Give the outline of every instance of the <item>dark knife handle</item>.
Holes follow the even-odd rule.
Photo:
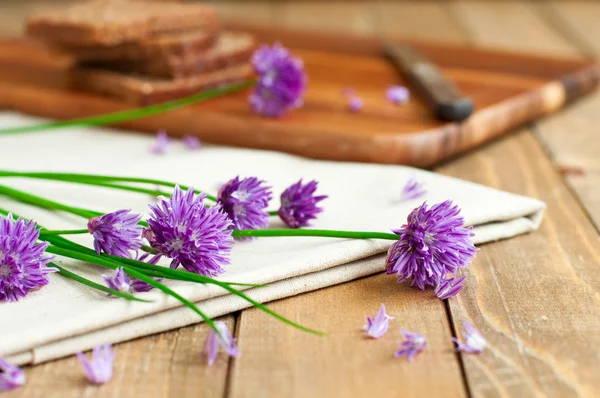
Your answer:
[[[413,48],[407,45],[397,44],[386,44],[384,48],[385,53],[408,79],[411,85],[415,88],[430,107],[438,119],[457,122],[462,121],[469,117],[473,110],[473,103],[470,98],[463,96],[455,85],[442,73],[440,69],[424,57]]]

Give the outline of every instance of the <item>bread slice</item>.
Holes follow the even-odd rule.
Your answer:
[[[182,57],[189,56],[207,50],[213,46],[218,36],[216,26],[214,30],[173,32],[154,35],[135,41],[120,44],[113,46],[55,46],[57,50],[72,56],[79,62],[102,61],[120,61],[143,60],[153,58]]]
[[[149,76],[168,78],[179,78],[193,76],[198,74],[248,61],[257,46],[257,42],[252,35],[245,33],[230,32],[224,31],[217,39],[214,45],[206,51],[195,53],[191,52],[182,56],[169,55],[163,56],[154,55],[148,59],[129,61],[116,61],[104,62],[94,65],[116,70]]]
[[[194,3],[164,2],[153,0],[89,0],[69,5],[55,8],[30,17],[27,21],[26,30],[28,34],[49,42],[67,45],[89,46],[98,45],[115,45],[127,42],[139,40],[149,35],[167,32],[187,30],[201,30],[215,26],[218,22],[217,14],[213,6],[201,3]]]
[[[193,94],[209,88],[213,88],[225,84],[244,80],[252,76],[252,69],[248,62],[203,74],[181,79],[169,80],[155,79],[99,69],[80,67],[73,69],[73,84],[77,89],[94,92],[120,98],[128,103],[136,105],[148,105],[172,100]]]

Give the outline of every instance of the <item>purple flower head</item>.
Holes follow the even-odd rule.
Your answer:
[[[426,190],[423,187],[424,183],[417,181],[417,180],[414,174],[409,176],[402,190],[402,199],[403,201],[415,199],[419,198],[426,194]]]
[[[360,111],[363,107],[363,101],[360,97],[356,96],[354,96],[348,99],[348,107],[351,112],[356,112]]]
[[[389,101],[397,104],[404,103],[408,101],[410,97],[410,92],[406,87],[402,86],[391,86],[386,92],[386,97]]]
[[[150,147],[150,151],[155,154],[163,154],[167,153],[170,148],[170,141],[165,130],[158,130],[155,143]]]
[[[261,47],[254,53],[251,61],[255,72],[258,76],[258,81],[254,91],[248,99],[255,113],[270,117],[281,117],[287,110],[302,106],[302,97],[305,91],[307,80],[302,61],[292,57],[289,51],[278,43],[271,47],[267,45]]]
[[[0,357],[0,391],[6,391],[14,389],[24,385],[26,380],[26,376],[22,369],[8,362],[4,358]]]
[[[47,263],[52,260],[55,256],[44,254],[49,243],[45,242],[36,245],[39,235],[36,223],[32,221],[25,221],[20,218],[15,221],[10,213],[7,217],[0,217],[0,301],[17,301],[27,295],[30,291],[35,290],[49,283],[48,274],[57,271],[57,268],[47,267]]]
[[[457,338],[453,338],[453,340],[457,345],[457,351],[461,351],[467,353],[477,354],[482,352],[487,346],[487,342],[478,330],[474,328],[472,324],[465,320],[464,325],[465,330],[461,333],[465,342],[464,344],[460,342]]]
[[[316,219],[317,214],[324,210],[316,205],[329,196],[323,195],[315,196],[315,192],[317,188],[318,182],[314,180],[303,185],[301,179],[286,189],[280,196],[281,205],[278,213],[281,219],[291,228],[297,228],[309,225],[310,220]]]
[[[142,245],[141,235],[143,230],[142,226],[138,224],[142,216],[131,212],[131,210],[120,210],[100,216],[91,218],[88,223],[88,231],[94,236],[94,248],[99,255],[102,251],[108,254],[128,258],[132,257],[130,251],[136,251],[140,249]]]
[[[94,384],[100,385],[106,383],[112,378],[113,368],[113,362],[116,356],[116,355],[112,349],[110,344],[104,344],[93,348],[92,359],[90,362],[80,351],[76,354],[82,365],[88,379]]]
[[[202,354],[208,356],[208,364],[212,366],[216,359],[219,347],[221,347],[229,356],[234,357],[239,356],[239,351],[236,345],[236,340],[232,337],[225,322],[221,321],[215,321],[215,326],[220,333],[221,337],[211,328],[209,331],[202,350]]]
[[[439,298],[443,300],[448,299],[455,296],[463,289],[466,276],[460,277],[455,277],[448,279],[442,279],[437,285],[435,289],[435,295]]]
[[[221,187],[217,196],[217,203],[219,203],[232,221],[235,229],[259,229],[268,226],[269,215],[266,209],[271,198],[271,188],[265,185],[265,181],[252,177],[241,179],[237,176],[229,181]]]
[[[380,309],[377,313],[373,319],[371,317],[367,317],[367,324],[363,327],[368,336],[372,337],[377,339],[381,337],[388,331],[389,325],[389,321],[395,318],[386,314],[386,309],[384,304],[382,302]]]
[[[229,264],[231,246],[234,242],[231,229],[232,223],[219,205],[207,208],[204,203],[205,194],[196,195],[191,187],[186,193],[177,186],[169,199],[159,196],[159,204],[149,205],[151,212],[148,222],[149,226],[144,232],[144,236],[158,253],[156,257],[165,256],[172,259],[171,269],[181,265],[188,271],[208,276],[215,276],[224,272],[223,266]]]
[[[420,334],[411,332],[408,332],[405,330],[400,331],[406,340],[400,343],[400,349],[394,355],[395,357],[406,356],[408,357],[408,361],[412,362],[415,356],[420,352],[426,348],[427,342],[425,337]]]
[[[196,137],[187,135],[183,137],[183,142],[187,149],[192,150],[198,149],[202,147],[202,142]]]
[[[102,278],[106,284],[109,288],[117,291],[126,293],[130,292],[131,286],[131,281],[129,277],[125,272],[124,267],[120,267],[115,270],[114,276],[111,277],[107,275],[102,275]]]
[[[416,286],[424,291],[426,285],[435,286],[449,274],[456,274],[459,269],[467,267],[477,251],[472,242],[472,236],[471,227],[462,227],[464,221],[460,214],[460,209],[449,200],[437,204],[428,209],[426,202],[412,211],[407,218],[407,223],[397,230],[392,231],[399,236],[399,240],[390,247],[386,261],[387,273],[399,275],[398,283],[412,278],[411,286]]]
[[[115,270],[113,277],[106,275],[102,275],[102,277],[108,287],[114,290],[124,293],[129,293],[133,291],[138,292],[146,292],[152,290],[154,287],[146,282],[136,279],[132,279],[124,272],[124,267],[120,267]],[[161,281],[163,278],[152,278],[157,281]]]

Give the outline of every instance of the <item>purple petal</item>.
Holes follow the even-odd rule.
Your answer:
[[[158,130],[155,143],[150,147],[150,151],[155,154],[163,154],[167,153],[170,148],[170,141],[165,130]]]
[[[381,337],[388,331],[389,325],[389,321],[394,318],[386,314],[386,309],[384,304],[382,303],[380,309],[373,319],[367,316],[367,324],[363,327],[369,337],[376,338],[376,339]]]
[[[22,386],[25,384],[26,378],[25,374],[22,369],[17,366],[10,363],[4,358],[0,357],[0,391],[6,391],[14,389]]]
[[[80,352],[76,354],[81,363],[87,378],[94,384],[100,385],[106,383],[112,378],[113,368],[113,363],[116,355],[112,349],[110,344],[99,345],[93,348],[91,362]]]
[[[202,147],[202,142],[196,137],[187,135],[183,137],[183,142],[187,149],[192,150],[198,149]]]
[[[408,101],[410,97],[410,92],[406,87],[400,86],[391,86],[386,92],[386,97],[389,101],[397,104],[404,103]]]

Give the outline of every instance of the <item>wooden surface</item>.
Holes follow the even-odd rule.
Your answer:
[[[149,119],[123,123],[121,127],[153,133],[164,128],[172,136],[195,135],[206,142],[285,151],[315,158],[402,164],[428,167],[480,145],[536,118],[553,113],[570,101],[579,98],[595,88],[600,78],[600,70],[594,63],[571,54],[571,59],[476,49],[460,43],[447,44],[435,42],[409,41],[414,47],[442,69],[464,94],[472,99],[476,109],[470,118],[460,124],[439,121],[413,89],[413,97],[407,104],[395,105],[385,99],[385,89],[395,84],[410,85],[384,56],[381,41],[376,35],[353,36],[325,31],[304,32],[263,25],[248,20],[245,24],[225,23],[227,29],[253,32],[260,42],[280,41],[302,59],[310,80],[303,107],[275,121],[253,114],[247,102],[248,90]],[[130,108],[133,104],[70,89],[73,81],[87,79],[88,75],[79,76],[73,59],[53,54],[42,46],[22,41],[0,41],[0,89],[3,94],[0,106],[50,118],[65,119],[89,116]],[[367,3],[351,3],[342,8],[336,3],[320,3],[315,11],[313,2],[295,4],[294,13],[281,13],[281,20],[289,29],[306,20],[307,13],[329,16],[336,7],[342,12],[340,21],[349,20],[355,34],[366,33],[369,17]],[[351,86],[364,101],[364,108],[358,113],[350,112],[342,91]],[[154,94],[127,95],[146,105],[155,97],[165,101],[164,94]],[[313,18],[307,28],[318,28],[319,20]]]
[[[441,173],[544,200],[549,207],[539,232],[483,246],[470,270],[466,289],[446,306],[433,297],[432,292],[420,293],[381,274],[270,304],[272,308],[300,322],[308,320],[332,333],[326,340],[312,337],[282,326],[254,310],[245,310],[226,319],[235,325],[243,356],[230,362],[221,357],[215,367],[209,369],[199,355],[206,327],[195,326],[118,345],[115,380],[100,389],[86,385],[74,357],[27,369],[28,386],[3,395],[7,397],[168,397],[172,396],[235,397],[396,397],[403,396],[428,397],[597,397],[600,390],[600,272],[600,241],[597,226],[600,222],[600,149],[597,135],[599,94],[559,113],[435,169]],[[251,2],[219,3],[232,17],[239,16],[289,25],[372,33],[412,35],[480,46],[494,45],[509,49],[536,51],[557,55],[599,54],[597,37],[600,6],[591,2],[399,2],[338,2],[326,5],[337,19],[335,24],[318,12],[324,6],[305,2],[263,2],[256,9]],[[489,340],[490,348],[479,356],[454,354],[449,339],[468,318]],[[411,364],[392,358],[400,327],[425,333],[431,346]],[[365,341],[360,331],[366,315],[373,315],[381,302],[387,303],[389,313],[396,317],[394,328],[379,342]]]

